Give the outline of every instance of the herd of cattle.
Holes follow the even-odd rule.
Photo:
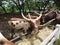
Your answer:
[[[33,33],[34,30],[45,26],[51,25],[55,26],[56,24],[60,24],[60,13],[59,13],[56,11],[50,11],[46,13],[45,14],[41,13],[40,14],[35,12],[35,13],[30,14],[32,13],[28,13],[28,15],[24,16],[23,12],[21,15],[23,17],[19,18],[13,17],[8,19],[8,21],[7,21],[9,26],[13,33],[16,33],[13,31],[18,31],[18,30],[24,33],[21,35],[25,35]],[[3,44],[3,45],[7,45],[9,44],[8,43],[12,43],[11,42],[7,41],[7,44]],[[15,44],[10,44],[8,45],[13,45]],[[6,40],[6,39],[5,38],[5,40]],[[5,41],[4,40],[4,42],[5,42]]]
[[[56,24],[60,24],[60,14],[58,12],[54,11],[49,11],[49,12],[45,14],[41,13],[40,14],[35,12],[36,13],[30,14],[29,12],[27,16],[24,16],[23,12],[21,15],[22,15],[22,18],[10,18],[8,21],[8,23],[11,28],[12,29],[17,30],[21,30],[19,29],[24,30],[22,31],[26,34],[29,32],[27,31],[31,31],[36,28],[37,28],[41,27],[39,28],[46,26],[48,26],[50,23],[50,25],[54,25],[55,27]]]

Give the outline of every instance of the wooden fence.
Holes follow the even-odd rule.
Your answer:
[[[57,23],[56,28],[45,40],[39,45],[53,45],[53,44],[55,40],[56,39],[60,37],[60,25],[58,24]]]

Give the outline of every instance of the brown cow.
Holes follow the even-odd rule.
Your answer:
[[[50,24],[51,28],[53,25],[54,29],[53,27],[54,30],[56,24],[60,24],[60,14],[59,14],[56,12],[54,11],[52,11],[46,14],[41,17],[41,23],[44,27],[44,25]],[[38,26],[41,27],[41,26],[42,25]],[[51,21],[52,20],[54,21]]]
[[[48,12],[50,13],[44,14],[43,14],[40,20],[41,22],[41,24],[43,24],[51,20],[52,19],[56,18],[57,15],[56,12],[52,11]]]
[[[54,18],[52,19],[56,18],[55,19],[51,24],[56,25],[56,24],[60,24],[60,14],[58,13],[57,12],[57,11],[53,13],[55,13],[54,16],[52,12],[52,16],[51,19]]]
[[[57,13],[57,15],[55,21],[52,23],[55,23],[55,25],[58,24],[60,24],[60,14]]]

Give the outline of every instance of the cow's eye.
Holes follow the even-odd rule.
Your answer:
[[[13,25],[12,21],[11,24],[12,25]]]
[[[17,22],[16,24],[18,24]]]

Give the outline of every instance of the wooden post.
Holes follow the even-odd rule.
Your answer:
[[[45,40],[40,44],[42,45],[46,45],[53,44],[53,43],[55,39],[60,37],[59,34],[60,36],[60,25],[58,24],[57,23],[56,28]]]

